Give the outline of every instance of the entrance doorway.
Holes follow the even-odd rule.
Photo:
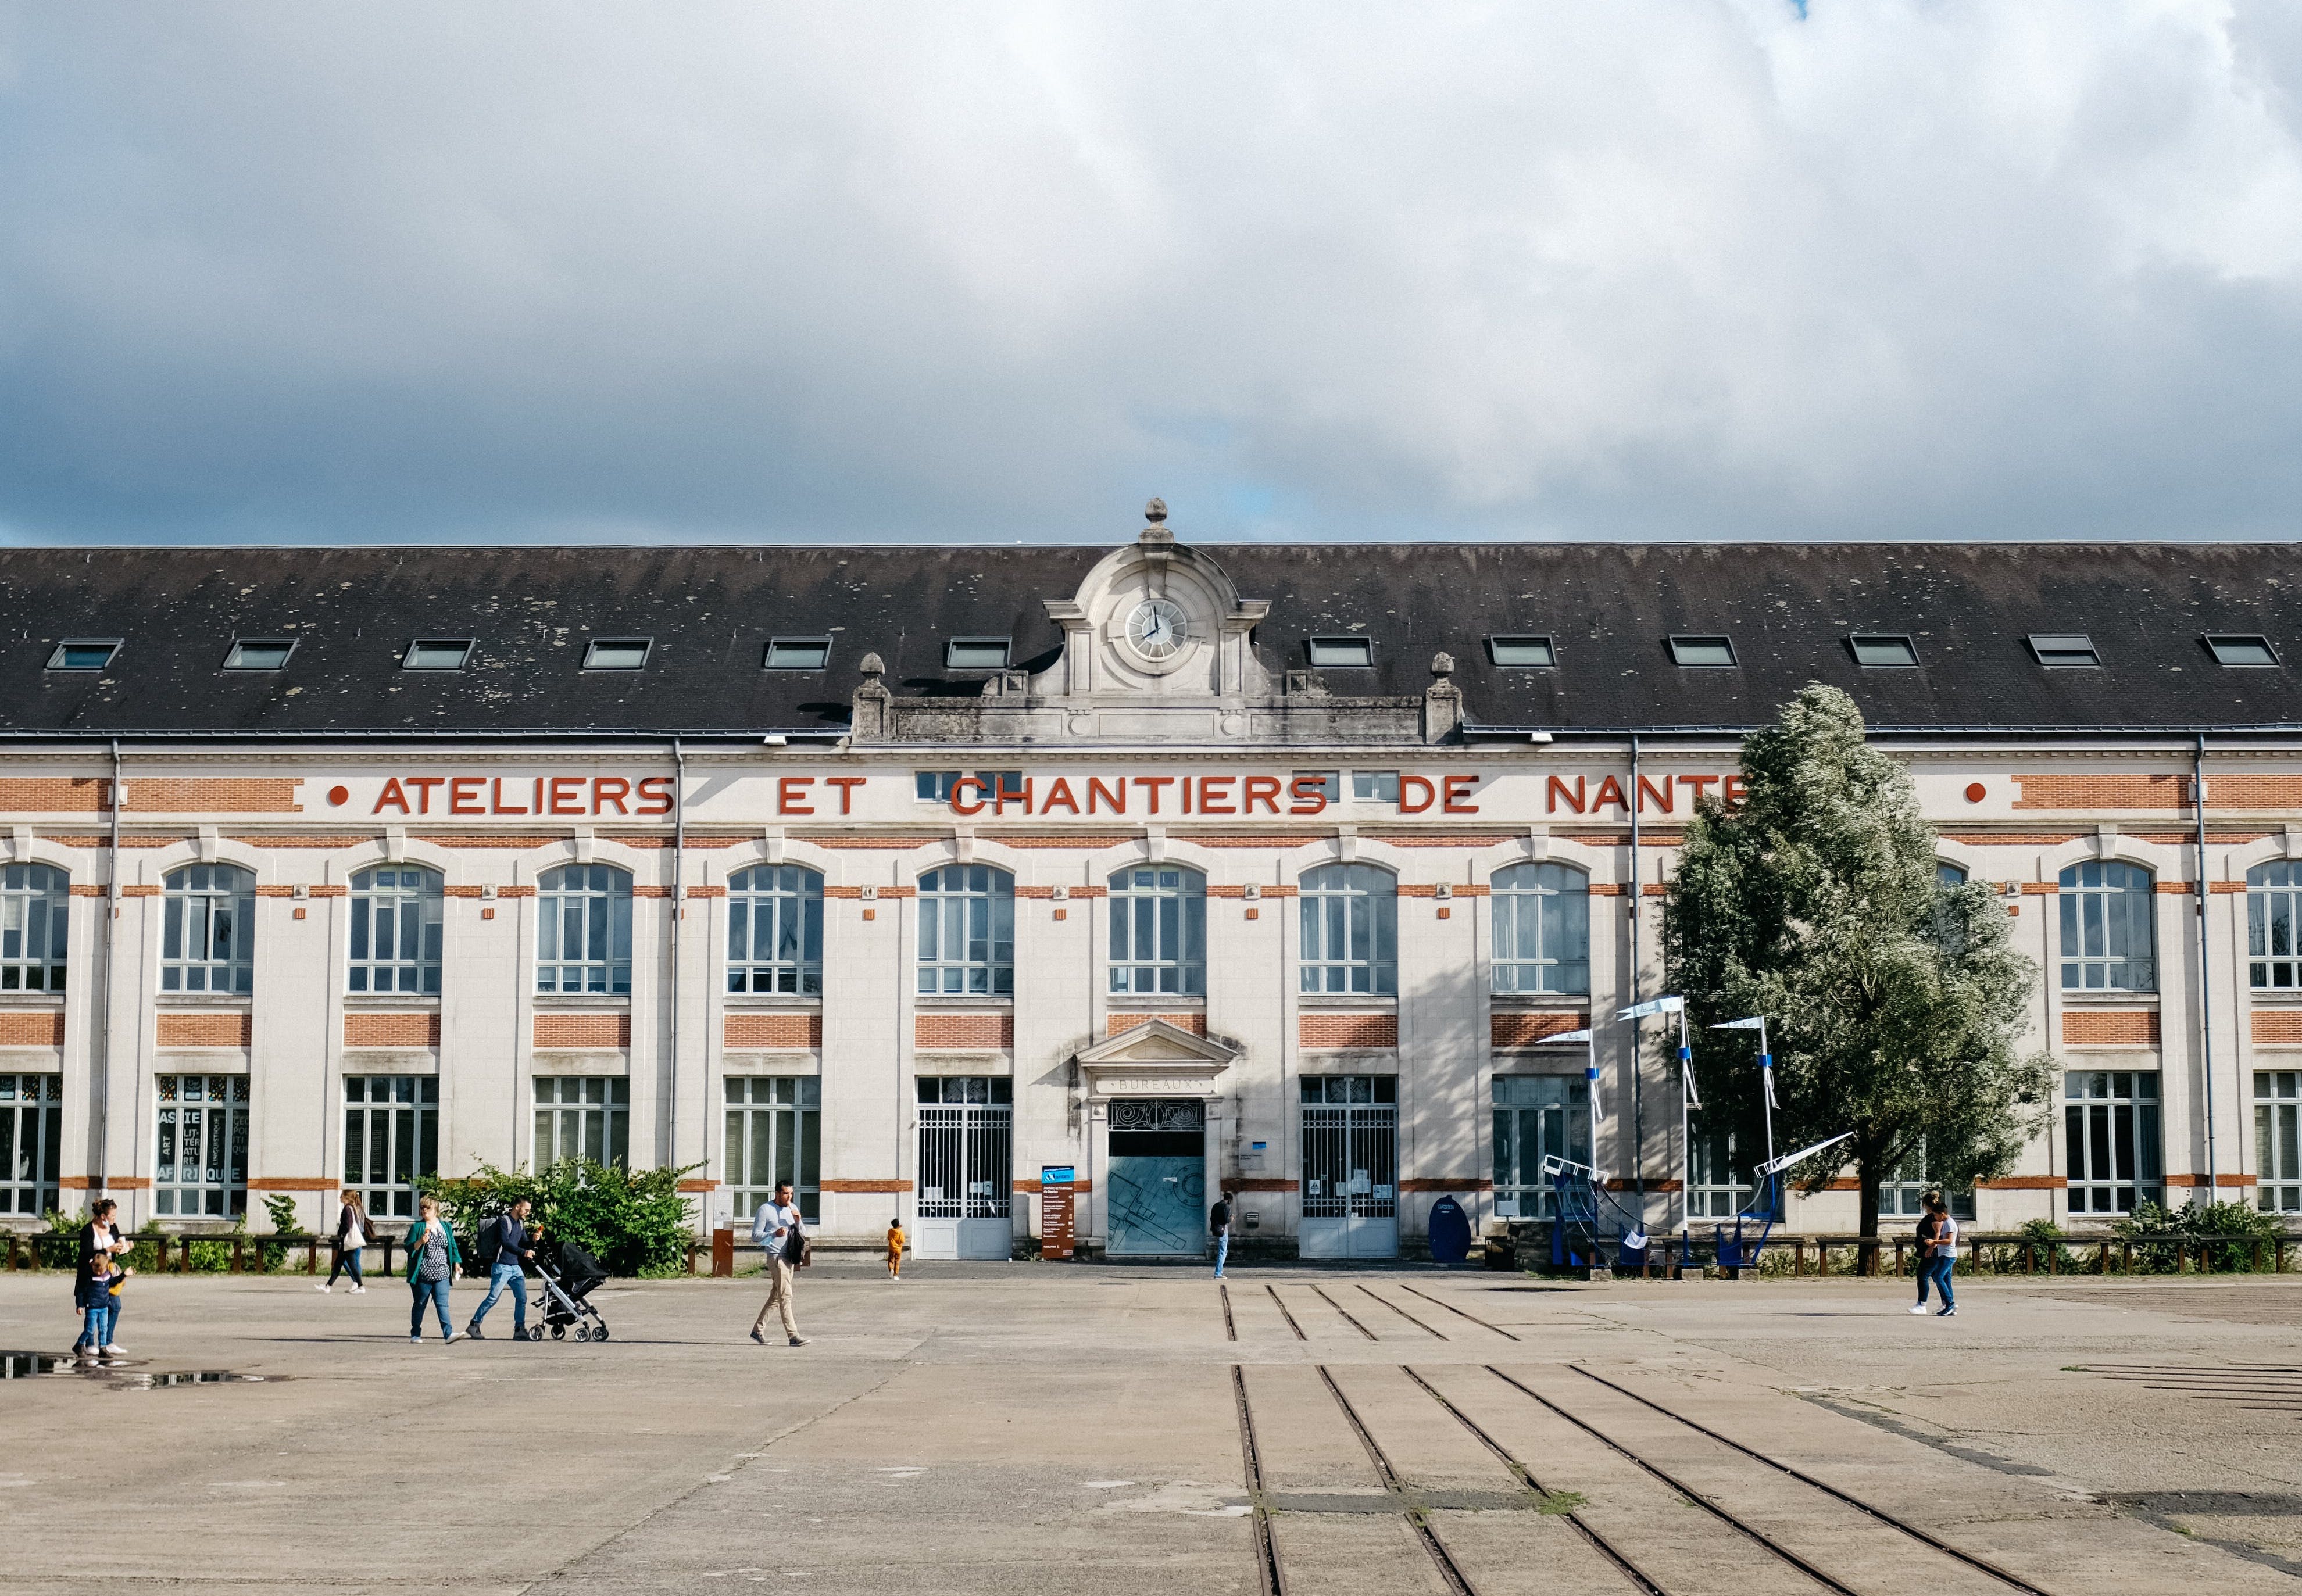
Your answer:
[[[1206,1104],[1198,1099],[1113,1098],[1109,1107],[1107,1172],[1107,1251],[1113,1256],[1203,1257],[1206,1253],[1208,1209],[1206,1180]]]
[[[918,1081],[919,1118],[918,1196],[914,1251],[921,1258],[1004,1260],[1012,1256],[1012,1081],[1003,1077],[922,1077]]]
[[[1300,1256],[1308,1259],[1386,1259],[1399,1255],[1397,1180],[1398,1113],[1396,1078],[1362,1075],[1306,1078],[1301,1083],[1303,1152],[1303,1212],[1298,1239]]]

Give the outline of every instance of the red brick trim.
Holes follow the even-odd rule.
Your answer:
[[[373,844],[379,839],[368,835],[320,836],[307,834],[233,836],[226,839],[233,844],[258,849],[342,850]]]
[[[1014,1191],[1019,1194],[1039,1195],[1042,1191],[1042,1182],[1035,1179],[1027,1180],[1019,1179],[1014,1181]],[[1084,1193],[1092,1190],[1092,1182],[1084,1179],[1075,1179],[1067,1189],[1075,1192]],[[1281,1182],[1283,1189],[1292,1189],[1291,1182]]]
[[[533,850],[565,842],[566,836],[507,835],[477,830],[469,832],[417,835],[413,840],[432,846],[451,849],[471,849]]]
[[[156,885],[137,884],[127,884],[121,886],[121,895],[124,897],[155,897],[160,895],[161,888]]]
[[[1235,1177],[1221,1180],[1221,1190],[1226,1193],[1252,1192],[1276,1193],[1291,1193],[1298,1189],[1298,1181],[1280,1177]]]
[[[441,1014],[432,1011],[353,1011],[344,1015],[344,1046],[349,1048],[376,1047],[438,1047],[441,1043]]]
[[[1115,1036],[1124,1031],[1140,1027],[1155,1018],[1201,1037],[1206,1035],[1206,1016],[1201,1012],[1156,1013],[1114,1012],[1107,1016],[1107,1036]]]
[[[2023,795],[2012,806],[2016,809],[2118,810],[2182,812],[2193,807],[2191,782],[2188,774],[2017,774],[2013,777]],[[2207,785],[2206,809],[2258,811],[2289,810],[2302,806],[2302,776],[2262,774],[2242,775],[2215,774]]]
[[[625,1012],[600,1013],[546,1012],[534,1014],[533,1046],[540,1049],[562,1048],[628,1048],[630,1042],[630,1015]]]
[[[109,811],[110,779],[103,777],[0,777],[0,811],[44,813],[73,812],[97,813]]]
[[[2066,1009],[2063,1016],[2063,1041],[2069,1046],[2155,1046],[2161,1042],[2160,1017],[2157,1010]]]
[[[845,834],[835,836],[811,836],[808,840],[819,846],[832,849],[878,849],[912,852],[948,839],[932,836],[885,836],[864,835]]]
[[[251,1046],[252,1015],[247,1012],[161,1012],[155,1017],[155,1046],[161,1049],[244,1048]]]
[[[62,1010],[34,1010],[16,1011],[0,1010],[0,1046],[62,1046],[63,1040],[64,1015]]]
[[[2258,1046],[2302,1046],[2302,1008],[2264,1007],[2253,1010],[2250,1016],[2252,1041]]]
[[[2257,1176],[2250,1173],[2217,1173],[2212,1183],[2217,1189],[2248,1188],[2257,1185]],[[2203,1173],[2167,1174],[2163,1180],[2168,1187],[2187,1188],[2205,1188],[2209,1184],[2208,1177]]]
[[[827,1179],[819,1181],[819,1189],[825,1193],[845,1194],[905,1193],[913,1189],[912,1181],[898,1180],[837,1180]]]
[[[1399,1183],[1400,1190],[1407,1192],[1480,1192],[1492,1190],[1492,1180],[1473,1177],[1432,1177],[1404,1179]]]
[[[1648,1191],[1657,1193],[1676,1193],[1681,1189],[1682,1183],[1676,1177],[1649,1180],[1645,1184]],[[1636,1191],[1637,1182],[1627,1177],[1612,1177],[1605,1182],[1605,1189],[1611,1192]]]
[[[106,889],[101,886],[75,884],[69,888],[70,895],[76,897],[85,897],[100,898],[105,895]]]
[[[1962,844],[1979,846],[2058,846],[2079,839],[2082,833],[2032,831],[2029,832],[1945,832],[1938,834],[1942,839]]]
[[[701,899],[726,897],[727,889],[723,886],[690,886],[685,888],[685,896],[691,899]]]
[[[345,1182],[323,1177],[307,1178],[290,1177],[249,1177],[245,1183],[249,1191],[330,1191],[341,1189]]]
[[[1580,1012],[1551,1011],[1498,1010],[1491,1013],[1491,1046],[1508,1049],[1539,1045],[1552,1035],[1585,1028],[1587,1018]]]
[[[1013,1014],[927,1010],[915,1015],[915,1046],[928,1049],[1011,1049],[1013,1044]]]
[[[2029,1175],[2026,1176],[2009,1176],[1989,1180],[1978,1180],[1975,1184],[1978,1189],[2065,1190],[2069,1182],[2065,1177],[2052,1175]]]
[[[1398,1021],[1395,1013],[1358,1013],[1308,1010],[1298,1014],[1298,1046],[1307,1049],[1395,1049],[1398,1046]]]
[[[721,1183],[716,1180],[692,1178],[677,1181],[676,1189],[683,1193],[706,1193],[718,1189]]]
[[[766,1049],[811,1049],[821,1047],[823,1021],[819,1012],[781,1011],[734,1011],[725,1014],[722,1045],[729,1050]]]
[[[86,1175],[66,1175],[60,1178],[59,1184],[63,1189],[79,1190],[133,1191],[148,1189],[152,1184],[150,1178],[136,1177],[110,1177]]]

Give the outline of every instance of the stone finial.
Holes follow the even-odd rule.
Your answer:
[[[1455,668],[1455,661],[1450,654],[1443,651],[1434,654],[1431,666],[1431,673],[1435,677],[1442,679],[1451,676]]]
[[[876,682],[885,674],[885,667],[881,657],[876,652],[869,652],[861,659],[860,668],[866,680]]]
[[[1147,501],[1144,512],[1147,522],[1155,525],[1164,523],[1167,517],[1167,508],[1163,499],[1155,497]]]

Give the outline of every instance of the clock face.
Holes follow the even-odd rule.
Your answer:
[[[1130,615],[1125,634],[1131,647],[1147,660],[1164,663],[1180,652],[1189,635],[1187,617],[1181,608],[1167,599],[1153,598],[1145,600]]]

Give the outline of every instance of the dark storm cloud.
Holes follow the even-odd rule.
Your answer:
[[[19,6],[0,33],[0,531],[15,539],[1111,538],[1159,491],[1189,536],[2287,536],[2302,491],[2292,445],[2302,414],[2302,28],[2289,7],[2106,0],[2059,4],[1690,3],[1595,9],[1325,4],[1254,6]]]

